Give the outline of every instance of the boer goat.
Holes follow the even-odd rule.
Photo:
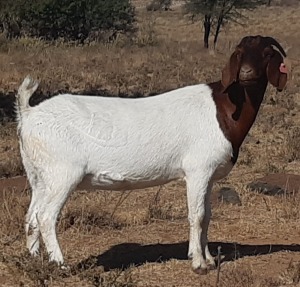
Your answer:
[[[35,106],[29,106],[29,99],[38,87],[37,82],[27,77],[20,86],[17,94],[18,132],[22,159],[32,190],[31,202],[26,218],[27,247],[32,255],[39,253],[39,235],[41,234],[51,260],[63,265],[64,259],[56,236],[56,224],[57,218],[70,193],[82,181],[100,189],[112,190],[139,189],[164,184],[183,177],[187,185],[188,216],[190,225],[190,241],[188,255],[192,260],[192,269],[199,274],[205,274],[207,270],[215,267],[214,259],[209,252],[207,234],[211,213],[209,199],[213,182],[224,177],[230,172],[238,157],[239,148],[257,116],[268,82],[281,91],[287,83],[287,71],[283,63],[284,50],[276,40],[270,37],[249,36],[243,38],[236,48],[222,72],[222,80],[214,83],[188,86],[153,97],[132,99],[99,97],[84,95],[60,94]]]

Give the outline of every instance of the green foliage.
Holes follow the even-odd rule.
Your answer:
[[[266,4],[266,0],[186,0],[185,4],[185,8],[186,12],[195,15],[199,15],[203,16],[207,15],[213,18],[218,19],[222,14],[224,20],[235,21],[242,17],[242,15],[238,10],[243,9],[251,10],[256,8],[261,5]]]
[[[12,6],[5,4],[0,4],[0,15],[8,14],[12,17],[19,19],[22,23],[22,29],[28,34],[32,36],[37,36],[49,40],[61,38],[68,40],[83,40],[89,37],[90,32],[101,31],[114,31],[114,33],[125,32],[133,29],[133,24],[135,20],[134,8],[131,4],[130,0],[42,0],[16,0],[18,5],[13,4]],[[11,0],[7,1],[13,3]]]
[[[193,21],[198,15],[203,20],[204,30],[205,28],[204,39],[204,47],[208,48],[208,39],[211,32],[211,29],[215,29],[214,45],[216,45],[217,40],[221,27],[226,23],[230,21],[235,23],[242,24],[241,19],[246,18],[240,10],[251,10],[256,8],[261,5],[266,4],[268,0],[185,0],[185,12],[192,15]]]
[[[197,15],[205,15],[213,13],[214,8],[218,0],[186,0],[185,2],[185,6],[184,6],[187,13],[189,13]]]
[[[5,15],[13,14],[15,15],[20,8],[21,4],[22,6],[24,2],[24,0],[4,0],[0,1],[0,18],[2,21]]]
[[[152,0],[146,7],[147,11],[151,11],[166,10],[166,11],[171,9],[170,8],[172,4],[172,0]]]

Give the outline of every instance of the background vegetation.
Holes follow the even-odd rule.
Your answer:
[[[1,2],[0,11],[0,17],[9,36],[27,35],[47,40],[54,40],[58,39],[78,41],[82,42],[89,37],[94,37],[106,32],[111,32],[111,41],[115,38],[117,33],[123,33],[133,31],[134,15],[134,7],[129,0],[112,0],[108,1],[102,0],[66,0],[62,1],[58,0],[18,0],[16,1],[8,0]]]
[[[193,21],[195,17],[199,16],[203,23],[204,31],[204,47],[207,48],[209,47],[209,37],[212,31],[214,34],[214,39],[213,43],[215,48],[217,40],[222,27],[229,22],[233,22],[237,24],[242,24],[245,20],[245,13],[242,13],[242,11],[247,10],[252,10],[260,6],[268,3],[268,5],[270,4],[269,0],[268,1],[264,0],[186,0],[185,8],[187,13],[190,13]]]

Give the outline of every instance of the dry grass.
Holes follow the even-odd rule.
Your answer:
[[[103,268],[97,266],[96,262],[90,260],[88,268],[80,268],[80,266],[76,266],[66,269],[57,268],[57,265],[53,263],[49,263],[47,254],[42,254],[41,256],[33,258],[28,253],[24,253],[18,256],[10,256],[5,254],[0,257],[0,263],[4,263],[12,274],[20,281],[18,286],[43,286],[41,287],[67,285],[70,278],[72,278],[74,284],[74,278],[80,282],[80,286],[111,287],[132,287],[136,286],[136,282],[132,279],[131,268],[127,269],[124,271],[118,269],[108,273],[104,272]]]
[[[11,191],[4,194],[3,203],[0,209],[1,229],[0,262],[8,271],[7,282],[12,282],[13,278],[27,286],[64,286],[68,284],[75,286],[193,286],[195,280],[202,282],[200,286],[215,286],[216,273],[212,272],[207,276],[199,278],[190,271],[190,263],[186,257],[188,233],[186,198],[184,184],[168,184],[165,188],[130,192],[129,196],[111,192],[91,192],[77,191],[71,196],[62,214],[58,227],[58,234],[67,261],[72,271],[60,271],[47,261],[47,257],[44,253],[35,260],[26,254],[23,227],[24,216],[29,199],[26,192],[17,194]],[[291,281],[297,282],[297,265],[289,264],[292,259],[296,262],[300,260],[300,253],[294,252],[291,243],[298,243],[299,233],[298,227],[300,216],[298,205],[299,197],[269,197],[250,192],[245,187],[245,183],[234,182],[233,186],[238,190],[242,202],[242,206],[229,206],[225,204],[213,204],[213,216],[209,231],[211,246],[212,253],[216,254],[216,245],[222,245],[222,255],[234,259],[234,262],[224,262],[221,267],[220,286],[247,286],[263,287],[281,286],[276,283]],[[149,219],[149,214],[154,210],[163,210],[156,213]],[[171,218],[165,216],[165,210],[172,214]],[[120,285],[110,284],[118,278]],[[159,192],[160,200],[154,200]],[[123,198],[122,204],[118,204],[119,198]],[[172,208],[168,209],[171,202]],[[240,242],[235,247],[235,242]]]
[[[18,142],[17,136],[16,125],[13,123],[8,123],[3,126],[0,125],[0,177],[4,177],[14,175],[22,174],[24,171],[21,161]]]
[[[283,284],[289,285],[294,284],[299,284],[300,282],[300,262],[295,262],[291,261],[288,266],[286,270],[285,270],[280,274],[279,278]]]
[[[266,278],[262,280],[261,278],[257,278],[254,273],[251,269],[252,266],[243,267],[241,268],[237,266],[229,266],[231,267],[226,270],[221,278],[219,285],[221,287],[229,287],[233,286],[238,287],[277,287],[281,286],[279,280],[275,280],[271,278]]]
[[[299,282],[300,249],[292,244],[299,244],[299,223],[300,217],[299,194],[279,197],[269,197],[250,192],[245,186],[258,176],[276,172],[298,173],[300,168],[299,153],[300,61],[299,39],[298,35],[300,7],[295,7],[283,9],[279,7],[263,8],[258,12],[248,14],[248,24],[244,27],[230,25],[223,31],[216,51],[202,49],[201,28],[199,23],[192,24],[178,11],[150,13],[140,10],[139,15],[141,30],[132,44],[120,37],[113,45],[94,44],[83,47],[76,47],[58,43],[54,46],[40,41],[30,39],[8,42],[0,36],[1,90],[6,92],[15,90],[25,75],[30,73],[42,79],[41,92],[93,90],[106,89],[113,94],[124,93],[131,95],[138,92],[144,94],[157,93],[190,84],[220,79],[220,71],[234,46],[244,35],[253,34],[272,35],[278,39],[288,51],[292,68],[287,90],[278,94],[273,87],[269,87],[261,110],[255,123],[242,147],[239,160],[229,177],[219,182],[215,188],[230,185],[237,190],[241,198],[242,206],[229,206],[223,203],[213,203],[213,215],[209,231],[212,252],[216,255],[216,246],[222,245],[222,255],[234,262],[224,262],[221,267],[219,287],[239,286],[254,287],[296,286]],[[66,260],[71,267],[70,271],[60,271],[47,262],[46,254],[32,260],[26,253],[23,222],[29,199],[29,193],[26,189],[21,193],[11,189],[2,190],[0,201],[0,255],[0,285],[9,286],[216,286],[216,271],[200,278],[191,272],[190,263],[186,258],[188,231],[185,185],[179,181],[165,186],[130,192],[94,192],[78,191],[71,195],[60,217],[58,225],[58,235]],[[23,174],[14,122],[0,127],[0,177]],[[277,25],[279,16],[283,25]]]
[[[300,139],[300,127],[298,126],[294,127],[293,127],[288,131],[288,135],[286,139],[287,153],[288,158],[290,161],[299,160],[300,160],[300,151],[299,147]]]

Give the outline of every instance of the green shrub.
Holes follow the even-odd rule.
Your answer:
[[[39,0],[17,0],[18,4],[10,7],[6,5],[0,5],[0,14],[3,15],[9,13],[13,17],[19,19],[22,24],[22,29],[27,35],[39,37],[48,40],[54,40],[60,38],[67,40],[84,40],[89,37],[91,32],[108,31],[113,31],[115,35],[120,32],[132,31],[135,19],[134,8],[129,0]]]
[[[151,11],[166,10],[164,11],[170,10],[170,8],[172,4],[172,0],[152,0],[146,7],[147,11]]]

